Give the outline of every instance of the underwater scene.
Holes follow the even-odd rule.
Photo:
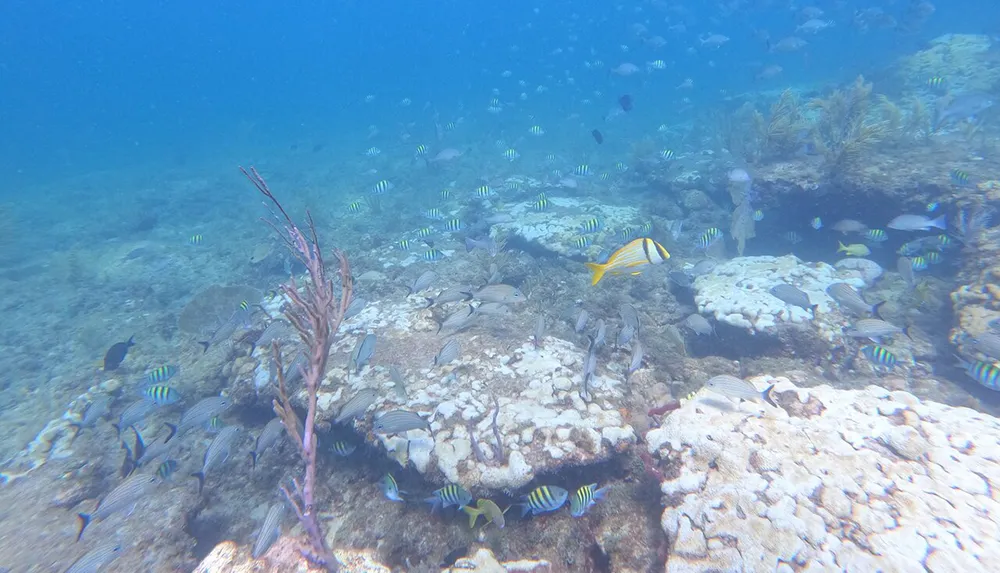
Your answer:
[[[1000,571],[1000,82],[1000,6],[980,0],[936,4],[923,0],[765,0],[464,3],[442,2],[42,3],[14,0],[0,19],[0,274],[3,332],[0,345],[0,573],[192,572],[958,572]]]

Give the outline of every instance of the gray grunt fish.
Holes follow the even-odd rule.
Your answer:
[[[710,390],[728,397],[746,400],[763,400],[772,406],[778,407],[771,397],[771,393],[774,387],[774,383],[762,391],[758,390],[754,385],[749,382],[731,375],[718,375],[708,380],[705,385]]]
[[[507,304],[523,303],[527,300],[524,294],[518,289],[510,285],[502,284],[490,284],[470,294],[473,299],[488,302],[493,302]]]
[[[350,362],[351,369],[357,374],[369,363],[374,354],[377,339],[376,335],[369,333],[358,341],[351,355]]]
[[[769,291],[771,295],[788,304],[810,311],[815,315],[819,304],[812,304],[807,293],[791,285],[785,284],[780,284],[772,287]]]
[[[373,423],[373,432],[383,434],[395,434],[417,429],[423,429],[430,431],[430,423],[425,419],[414,412],[398,409],[385,412],[375,416]]]
[[[278,538],[281,532],[281,523],[284,515],[285,507],[283,503],[278,502],[270,506],[255,540],[252,550],[252,557],[256,559],[265,554],[271,546]]]
[[[466,302],[472,299],[471,292],[476,288],[472,285],[461,285],[456,287],[451,287],[440,292],[438,296],[433,298],[427,298],[427,307],[452,302]]]
[[[436,366],[441,366],[449,363],[455,359],[460,355],[461,349],[459,342],[454,339],[449,339],[443,346],[433,360],[433,364]]]
[[[850,285],[846,283],[838,282],[827,287],[826,292],[841,306],[851,311],[856,314],[863,316],[869,314],[876,318],[882,318],[879,314],[879,309],[887,301],[883,301],[873,305],[867,303],[860,292]]]
[[[334,419],[334,423],[342,423],[362,416],[369,407],[374,404],[378,396],[377,390],[372,389],[361,389],[351,399],[346,402]]]
[[[574,327],[574,331],[578,334],[582,333],[585,328],[589,318],[589,315],[585,309],[581,309],[581,310],[578,316]]]
[[[159,481],[155,475],[135,474],[126,479],[108,493],[98,504],[94,511],[89,514],[83,513],[77,513],[81,523],[77,538],[78,542],[81,538],[86,528],[95,519],[103,519],[123,509],[129,508],[150,492]]]
[[[284,424],[280,418],[276,417],[270,420],[255,440],[255,447],[250,453],[252,461],[252,469],[255,469],[257,462],[262,454],[277,443],[281,439],[284,429]]]
[[[475,308],[471,304],[468,307],[457,311],[448,316],[439,326],[438,333],[445,331],[452,333],[462,330],[470,326],[479,318]]]
[[[405,380],[397,365],[391,365],[389,369],[389,376],[394,385],[393,388],[399,398],[405,401],[407,398],[407,393],[405,385]]]
[[[104,566],[118,558],[121,552],[122,548],[121,544],[116,541],[107,541],[96,546],[76,560],[64,573],[97,573],[102,570]]]
[[[175,437],[182,435],[188,430],[192,428],[201,426],[213,418],[222,414],[232,405],[232,401],[228,397],[222,396],[213,396],[201,400],[183,413],[179,422],[176,426],[171,424],[166,424],[173,432]]]
[[[239,426],[225,426],[215,437],[210,444],[204,456],[202,468],[199,472],[192,473],[191,476],[197,478],[199,483],[199,494],[202,492],[208,472],[228,460],[233,442],[242,430]]]
[[[138,400],[131,403],[122,411],[116,424],[112,424],[118,432],[120,437],[122,431],[135,424],[141,421],[154,410],[158,407],[157,403],[147,400],[143,397]]]
[[[852,337],[875,339],[884,336],[890,336],[901,332],[908,337],[907,329],[898,327],[880,319],[861,319],[856,322],[853,330],[846,331],[846,335]]]
[[[430,271],[425,271],[414,280],[409,287],[409,296],[420,292],[428,288],[436,281],[438,277],[437,273]]]

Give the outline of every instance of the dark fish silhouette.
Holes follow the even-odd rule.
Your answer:
[[[623,111],[628,112],[632,110],[633,106],[633,102],[631,96],[626,94],[619,97],[619,102]]]
[[[604,139],[603,136],[599,130],[595,129],[591,132],[593,137],[598,144],[602,144]]]
[[[125,342],[117,342],[108,349],[104,358],[104,370],[109,371],[116,370],[125,358],[129,348],[134,345],[134,335]]]

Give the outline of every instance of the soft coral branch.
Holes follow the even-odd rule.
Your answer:
[[[276,217],[277,222],[267,221],[276,231],[290,250],[306,267],[310,281],[300,289],[293,276],[281,289],[288,301],[284,314],[297,331],[309,354],[309,360],[302,373],[308,399],[306,417],[301,426],[288,394],[279,346],[274,342],[272,349],[277,366],[279,388],[278,397],[272,404],[275,412],[282,420],[287,432],[297,444],[305,466],[305,474],[302,482],[293,479],[293,490],[282,485],[282,490],[293,507],[309,539],[311,551],[303,553],[310,561],[331,571],[338,570],[337,562],[327,544],[320,525],[314,503],[316,476],[316,447],[315,424],[318,390],[324,378],[333,337],[338,330],[351,298],[352,282],[348,260],[343,252],[334,249],[333,254],[339,264],[340,294],[338,299],[332,280],[327,277],[321,249],[312,216],[307,213],[308,236],[301,231],[271,192],[266,182],[252,166],[249,171],[240,167],[243,173],[280,213],[283,219]]]

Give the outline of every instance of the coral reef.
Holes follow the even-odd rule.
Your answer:
[[[646,435],[649,452],[671,462],[661,487],[665,506],[661,522],[669,538],[668,572],[699,571],[828,569],[914,571],[994,570],[1000,566],[1000,550],[991,541],[1000,526],[1000,510],[996,499],[1000,434],[1000,421],[988,415],[918,399],[907,392],[891,392],[873,385],[861,391],[835,389],[825,386],[801,390],[782,378],[761,377],[752,381],[760,388],[773,384],[779,408],[744,401],[741,405],[703,390]]]
[[[926,89],[928,81],[932,78],[943,78],[949,91],[962,92],[989,92],[1000,82],[1000,69],[995,64],[995,56],[990,49],[994,42],[989,36],[968,34],[946,34],[931,40],[929,48],[900,58],[896,68],[899,80],[912,91]]]

